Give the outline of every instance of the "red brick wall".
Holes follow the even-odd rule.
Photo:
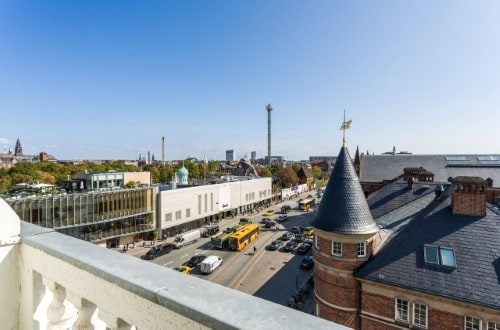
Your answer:
[[[394,320],[395,312],[395,303],[393,298],[380,295],[369,292],[363,291],[361,301],[361,309],[362,313],[366,312],[372,315],[376,315]],[[464,315],[460,315],[449,312],[449,310],[453,310],[455,306],[449,305],[444,310],[428,308],[428,329],[463,329],[464,324]],[[361,317],[361,329],[385,329],[389,327],[384,321],[379,321]],[[412,315],[413,301],[410,300],[410,324],[412,319],[411,316]],[[419,303],[425,303],[424,299],[416,301]]]
[[[344,325],[354,329],[359,329],[358,316],[353,317],[354,312],[348,312],[332,308],[329,306],[323,304],[319,301],[317,299],[314,303],[319,304],[320,315],[319,316],[324,319],[334,322],[338,324]]]
[[[466,193],[454,192],[452,195],[452,208],[454,214],[458,214],[476,216],[486,216],[486,195],[477,193]]]
[[[316,295],[325,301],[338,306],[349,308],[358,308],[359,301],[358,286],[357,280],[352,277],[336,276],[320,270],[319,269],[315,269],[314,287]]]

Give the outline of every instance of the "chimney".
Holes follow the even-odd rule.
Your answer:
[[[452,210],[454,214],[483,217],[486,215],[486,192],[489,182],[479,177],[460,176],[448,179],[452,184]]]

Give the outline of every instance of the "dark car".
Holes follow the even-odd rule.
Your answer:
[[[284,246],[283,250],[287,252],[290,252],[294,251],[298,244],[296,241],[290,241]]]
[[[295,235],[290,232],[287,231],[283,233],[280,239],[283,241],[287,241],[293,239]]]
[[[296,234],[295,237],[295,241],[298,243],[304,242],[305,238],[306,239],[304,234]]]
[[[191,268],[193,268],[197,266],[205,259],[206,259],[206,255],[194,255],[186,262],[182,265],[186,265],[190,267]]]
[[[301,267],[302,269],[306,269],[307,270],[313,268],[314,264],[314,261],[312,256],[307,256],[302,260]]]
[[[289,210],[290,211],[291,210],[291,206],[289,205],[285,205],[281,207],[281,213],[283,214],[287,214]]]
[[[267,224],[270,220],[271,222],[271,218],[267,217],[265,217],[261,220],[261,224]]]
[[[169,243],[165,243],[151,248],[146,254],[141,257],[143,259],[147,260],[151,260],[162,255],[167,254],[173,249],[173,245]]]
[[[294,226],[291,231],[291,232],[295,234],[299,234],[302,233],[303,229],[301,226]]]
[[[271,228],[277,225],[276,224],[276,223],[272,221],[268,221],[265,225],[265,228]]]
[[[305,254],[310,250],[311,246],[311,245],[307,243],[303,243],[296,249],[297,254]]]
[[[270,251],[278,250],[283,246],[283,242],[280,240],[276,240],[271,243],[271,244],[267,246],[267,250],[272,250]]]

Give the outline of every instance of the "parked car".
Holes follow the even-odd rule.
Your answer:
[[[192,270],[192,268],[188,266],[180,266],[173,269],[176,270],[184,274],[190,274]]]
[[[283,250],[287,252],[291,252],[295,250],[298,245],[298,243],[297,242],[292,240],[293,241],[288,241],[285,245],[283,249]]]
[[[192,268],[193,268],[199,265],[206,257],[207,256],[202,254],[200,255],[195,255],[190,258],[184,265],[186,265]]]
[[[285,231],[282,235],[280,239],[283,241],[287,241],[293,239],[294,237],[294,236],[291,232]]]
[[[147,260],[151,260],[162,255],[167,254],[173,249],[174,245],[169,243],[165,243],[160,245],[152,247],[145,255],[141,256],[141,258]]]
[[[308,236],[312,236],[313,234],[313,228],[309,226],[307,227],[305,227],[303,231],[304,234]]]
[[[265,217],[261,220],[261,224],[265,224],[270,221],[271,221],[271,218],[267,217]]]
[[[276,223],[272,221],[268,221],[265,225],[265,228],[271,228],[276,226]]]
[[[305,238],[305,235],[303,234],[295,234],[295,236],[294,240],[298,243],[304,242]]]
[[[271,244],[267,246],[267,250],[272,250],[270,251],[279,250],[283,245],[283,241],[279,240],[276,240],[271,243]]]
[[[293,232],[291,233],[298,234],[302,233],[303,229],[301,226],[294,226],[291,231]]]
[[[297,250],[296,249],[297,254],[305,254],[310,250],[311,246],[310,244],[306,243],[301,243]]]
[[[313,268],[314,264],[314,261],[312,256],[307,256],[305,257],[304,257],[301,264],[301,268],[307,270]]]

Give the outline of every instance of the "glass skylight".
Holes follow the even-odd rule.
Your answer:
[[[426,263],[440,265],[448,267],[456,267],[456,263],[454,249],[450,248],[431,245],[424,245],[424,258]]]

